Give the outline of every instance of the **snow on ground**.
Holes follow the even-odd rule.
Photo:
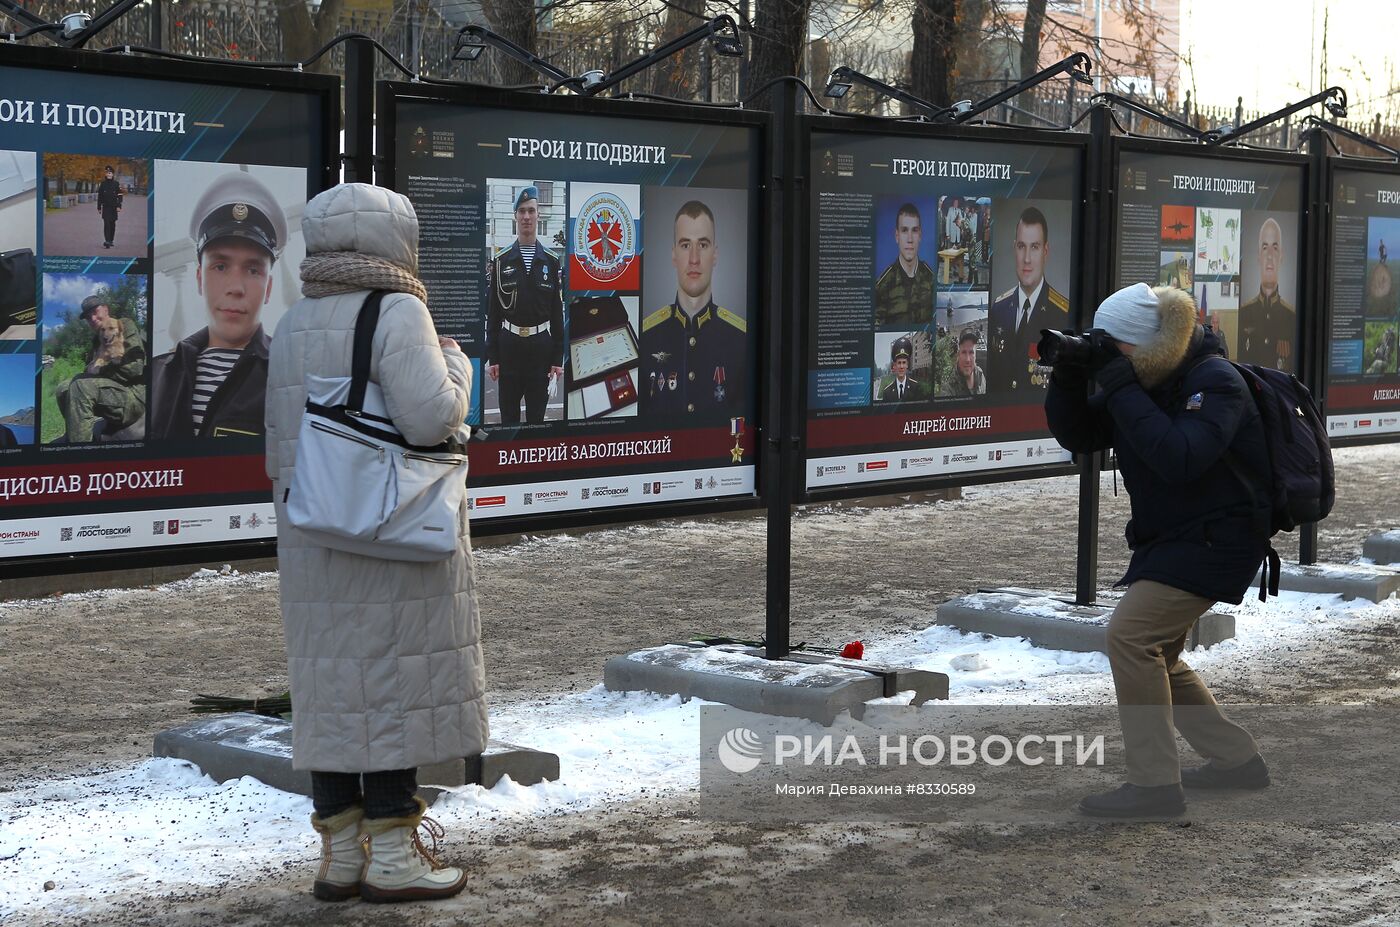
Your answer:
[[[310,799],[283,793],[247,778],[218,785],[181,760],[151,759],[132,767],[96,775],[45,782],[0,794],[0,922],[22,911],[57,917],[103,905],[103,897],[133,891],[155,896],[189,887],[235,883],[271,866],[305,867],[317,851],[308,823]],[[438,799],[432,814],[450,828],[461,825],[480,835],[498,822],[523,815],[576,813],[612,803],[680,794],[698,787],[699,702],[634,693],[610,693],[599,686],[580,694],[503,706],[492,711],[493,736],[559,754],[562,780],[526,788],[506,780],[489,791],[472,785],[454,790]],[[965,634],[944,626],[930,626],[918,631],[866,643],[869,660],[943,672],[950,676],[952,702],[985,704],[1112,703],[1112,685],[1106,656],[1037,649],[1025,641]],[[1286,593],[1264,605],[1252,598],[1238,607],[1218,606],[1236,615],[1238,638],[1190,656],[1208,680],[1228,678],[1233,668],[1259,663],[1281,652],[1303,657],[1310,651],[1336,647],[1349,629],[1400,619],[1400,601],[1342,603],[1336,596]],[[182,582],[238,582],[238,576],[195,577]]]

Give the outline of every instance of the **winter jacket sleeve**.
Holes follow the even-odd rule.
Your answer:
[[[1112,392],[1106,402],[1121,439],[1129,444],[1161,480],[1170,485],[1182,485],[1198,479],[1221,459],[1235,437],[1251,399],[1240,375],[1226,363],[1203,363],[1188,374],[1180,394],[1190,398],[1186,408],[1170,413],[1160,407],[1135,379]]]
[[[1088,380],[1080,371],[1062,370],[1057,369],[1052,376],[1046,395],[1045,408],[1048,426],[1053,436],[1065,449],[1077,454],[1090,453],[1110,447],[1112,443],[1112,421],[1103,407],[1096,403],[1091,403],[1087,392]]]
[[[458,350],[445,350],[439,345],[437,334],[426,306],[414,296],[400,295],[386,299],[375,335],[373,377],[382,389],[389,415],[400,432],[413,444],[432,445],[442,442],[462,428],[469,408],[471,384],[471,368],[466,356]]]

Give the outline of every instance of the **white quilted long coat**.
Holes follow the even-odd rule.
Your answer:
[[[293,704],[293,766],[302,770],[357,772],[405,769],[480,753],[488,738],[484,667],[465,504],[460,514],[457,553],[442,562],[420,563],[375,559],[318,546],[288,524],[282,498],[293,477],[298,431],[306,399],[305,376],[350,377],[355,320],[368,291],[298,301],[277,326],[270,353],[266,409],[267,472],[273,483],[277,510],[281,603]],[[381,386],[393,422],[411,443],[433,446],[463,427],[471,392],[471,366],[461,351],[442,349],[426,306],[414,296],[395,293],[384,298],[374,341],[371,379]],[[353,251],[385,258],[417,272],[418,223],[411,204],[399,194],[361,184],[346,184],[316,196],[308,205],[302,222],[308,252]]]

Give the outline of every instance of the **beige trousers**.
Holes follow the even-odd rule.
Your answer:
[[[1255,740],[1244,728],[1227,718],[1200,677],[1180,657],[1191,627],[1215,602],[1151,580],[1134,581],[1115,609],[1108,625],[1108,648],[1124,737],[1129,783],[1142,786],[1161,786],[1180,782],[1180,766],[1173,726],[1200,755],[1224,768],[1239,766],[1259,752]]]

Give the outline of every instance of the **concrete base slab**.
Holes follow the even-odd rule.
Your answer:
[[[843,710],[859,720],[868,700],[891,696],[902,691],[914,691],[913,705],[948,697],[948,677],[944,674],[800,652],[778,661],[764,659],[761,650],[741,645],[705,645],[696,643],[664,645],[609,659],[604,668],[604,685],[612,691],[645,691],[699,698],[761,713],[806,718],[829,726]]]
[[[1088,606],[1075,605],[1071,599],[1050,592],[1023,589],[982,591],[950,600],[938,606],[935,622],[967,632],[1003,637],[1023,637],[1038,647],[1079,652],[1106,652],[1108,619],[1120,594],[1101,595],[1105,603]],[[1208,612],[1199,619],[1188,638],[1187,648],[1208,647],[1235,636],[1235,624],[1233,615]]]
[[[1349,564],[1345,565],[1323,564],[1304,565],[1284,563],[1280,575],[1279,589],[1288,591],[1339,594],[1345,600],[1360,598],[1379,603],[1400,589],[1400,570],[1392,567],[1364,564]],[[1257,574],[1254,582],[1257,589],[1259,579]]]
[[[308,796],[312,793],[309,771],[292,769],[291,722],[249,713],[216,714],[155,735],[152,756],[182,758],[195,764],[203,773],[220,782],[249,775],[277,789]],[[558,756],[492,740],[482,755],[423,767],[418,769],[419,795],[431,802],[445,788],[477,783],[489,789],[505,776],[524,786],[560,778]]]
[[[1371,534],[1365,541],[1363,545],[1363,556],[1377,564],[1400,564],[1400,530],[1390,530]]]

